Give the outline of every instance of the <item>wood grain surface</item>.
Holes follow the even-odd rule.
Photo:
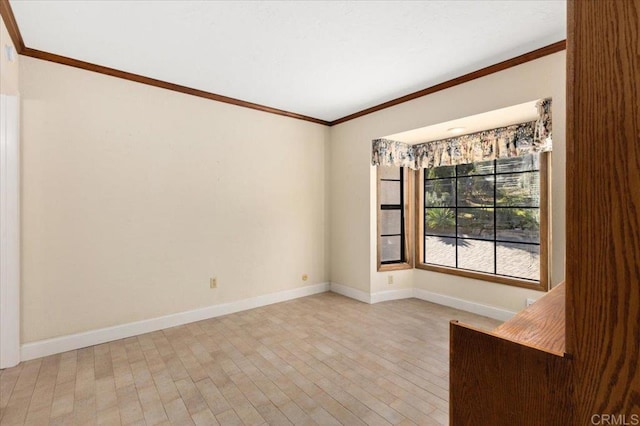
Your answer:
[[[640,109],[640,0],[596,1],[572,1],[568,3],[568,18],[567,179],[567,350],[573,354],[575,424],[590,424],[593,414],[626,415],[629,422],[633,414],[640,415]]]
[[[495,329],[494,333],[506,339],[515,341],[560,355],[564,355],[565,349],[565,284],[563,283],[552,289],[549,293],[521,312]]]
[[[451,345],[450,362],[450,426],[473,425],[510,426],[517,425],[563,426],[572,424],[573,413],[570,398],[570,361],[566,358],[460,324],[452,321],[450,340]]]

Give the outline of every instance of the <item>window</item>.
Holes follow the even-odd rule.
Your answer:
[[[378,167],[377,190],[377,233],[378,237],[377,254],[378,270],[381,271],[413,268],[411,244],[412,240],[411,235],[410,216],[412,209],[408,208],[412,205],[410,186],[412,179],[408,178],[413,174],[409,169],[398,167]]]
[[[546,291],[548,285],[547,214],[547,168],[548,154],[544,153],[454,166],[446,166],[422,170],[418,175],[418,215],[417,268],[455,274]]]

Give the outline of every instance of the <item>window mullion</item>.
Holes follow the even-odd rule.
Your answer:
[[[494,159],[494,172],[493,176],[494,180],[493,195],[493,219],[494,233],[493,231],[494,243],[493,247],[494,249],[494,274],[497,274],[497,223],[496,216],[497,208],[496,210],[497,202],[497,161],[498,160]]]
[[[423,169],[423,183],[422,190],[423,202],[421,215],[423,228],[422,235],[420,236],[423,249],[422,252],[422,261],[426,264],[426,240],[425,236],[426,232],[426,217],[427,199],[426,195],[427,180],[428,182],[426,169]]]
[[[405,181],[404,178],[404,168],[400,168],[400,230],[401,234],[400,239],[401,239],[400,244],[400,261],[405,263],[406,259],[406,253],[405,246],[406,248],[405,227],[404,219],[405,221],[404,196],[405,189],[404,186]]]
[[[383,170],[384,165],[377,168],[377,257],[378,271],[387,271],[403,269],[408,269],[413,266],[411,254],[411,242],[407,238],[407,233],[410,228],[411,215],[407,213],[413,205],[407,191],[411,191],[411,184],[408,180],[410,175],[406,168],[399,167],[394,171]],[[394,203],[392,204],[382,204],[382,201]]]
[[[459,268],[458,261],[458,191],[458,178],[457,167],[454,167],[455,193],[455,210],[454,208],[455,220],[455,264],[456,268]]]

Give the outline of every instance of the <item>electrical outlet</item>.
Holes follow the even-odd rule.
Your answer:
[[[388,275],[388,285],[393,285],[394,281],[394,279],[393,275]]]
[[[308,280],[308,276],[306,273],[302,275],[302,279],[303,281],[307,281]]]
[[[210,288],[212,289],[217,288],[217,279],[216,277],[212,277],[211,279],[210,277]]]
[[[536,299],[531,298],[527,298],[526,301],[526,307],[528,307],[532,305],[532,304],[536,302]]]

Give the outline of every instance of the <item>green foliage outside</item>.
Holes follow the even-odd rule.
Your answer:
[[[428,229],[435,230],[449,234],[453,234],[455,226],[455,215],[454,211],[448,208],[441,208],[437,209],[431,209],[427,211],[426,218],[426,223]]]
[[[496,208],[496,231],[500,235],[506,235],[511,239],[538,240],[540,225],[539,210],[535,208],[521,208],[527,206],[538,207],[537,202],[531,199],[537,197],[538,189],[531,186],[537,183],[532,172],[519,175],[507,175],[511,180],[496,188],[496,201],[498,206],[514,208]],[[487,238],[493,235],[493,207],[494,187],[493,176],[459,177],[457,183],[458,199],[458,233],[476,237]],[[452,180],[444,179],[430,182],[429,189],[425,193],[425,204],[427,208],[425,219],[426,232],[438,235],[455,235],[455,209],[450,208],[454,199]],[[491,173],[494,168],[487,162],[457,166],[458,176]],[[456,166],[446,166],[425,170],[428,179],[452,177],[456,174]],[[509,159],[511,163],[501,163],[499,167],[518,169],[517,159]]]

